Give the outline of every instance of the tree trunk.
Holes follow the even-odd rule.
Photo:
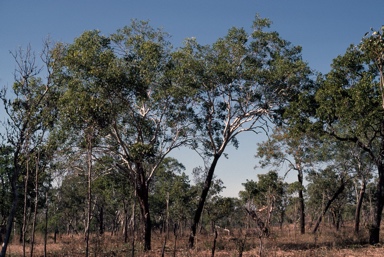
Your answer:
[[[100,235],[103,235],[104,231],[104,210],[103,206],[100,207],[99,216],[99,231]]]
[[[26,164],[26,174],[24,180],[24,198],[23,215],[22,234],[22,242],[23,256],[26,256],[26,239],[27,221],[27,199],[28,191],[29,173],[29,156],[28,156]]]
[[[354,231],[355,235],[358,235],[359,231],[360,223],[360,217],[363,200],[365,194],[366,186],[366,182],[364,178],[362,181],[362,187],[361,187],[358,200],[355,213],[355,220]]]
[[[36,164],[35,171],[35,198],[34,209],[32,225],[31,245],[30,256],[33,257],[34,248],[35,240],[36,220],[37,218],[38,200],[38,191],[39,189],[38,185],[39,179],[38,181],[39,167],[39,153],[37,153],[37,156],[35,160]]]
[[[167,192],[166,207],[166,224],[165,228],[166,234],[166,238],[169,239],[169,192]]]
[[[8,246],[11,235],[13,224],[14,217],[15,217],[18,204],[19,194],[17,187],[16,178],[13,177],[18,177],[18,173],[17,171],[17,175],[12,176],[12,180],[11,185],[13,198],[12,203],[11,209],[7,220],[6,231],[4,238],[0,255],[0,257],[4,257],[6,256],[7,246]]]
[[[132,257],[134,256],[135,248],[135,240],[136,222],[136,200],[137,192],[135,189],[135,194],[133,200],[132,208],[131,223],[131,232],[132,230],[131,238],[132,236],[131,245],[131,255]],[[135,187],[136,189],[136,185],[135,183]]]
[[[6,231],[2,247],[0,254],[0,257],[5,257],[6,255],[7,248],[10,239],[13,226],[14,218],[15,217],[18,205],[19,198],[19,194],[17,182],[19,177],[20,171],[19,162],[18,164],[19,158],[19,149],[17,149],[14,155],[14,160],[13,158],[14,166],[14,171],[11,178],[12,201],[11,209],[7,220]]]
[[[300,224],[300,232],[301,234],[305,234],[305,204],[304,200],[303,191],[301,187],[298,193],[299,193],[299,206]],[[298,174],[298,181],[300,184],[302,188],[303,186],[303,175],[301,169]]]
[[[48,231],[48,192],[46,192],[46,196],[45,209],[45,216],[44,233],[44,257],[48,256],[47,255],[47,247]]]
[[[88,197],[87,210],[88,208],[85,232],[85,237],[86,245],[85,256],[88,257],[89,255],[89,241],[90,231],[91,213],[92,193],[91,183],[92,181],[92,150],[93,128],[88,128],[91,130],[87,133],[86,137],[87,145],[87,181],[87,199]]]
[[[147,183],[145,179],[144,172],[145,171],[141,170],[138,175],[139,177],[139,181],[137,181],[136,186],[137,195],[139,199],[141,213],[142,215],[143,222],[144,228],[143,226],[144,236],[144,251],[148,251],[151,250],[151,221],[149,209],[149,204],[148,191],[149,189]]]
[[[128,241],[128,221],[129,223],[128,215],[128,211],[125,201],[124,203],[124,226],[123,230],[124,238],[124,243],[127,243]]]
[[[221,155],[217,153],[214,157],[214,158],[208,171],[208,172],[204,185],[199,201],[197,208],[195,212],[193,221],[191,227],[191,232],[189,238],[189,247],[192,248],[194,247],[194,241],[195,239],[197,226],[200,220],[201,216],[207,196],[211,185],[215,168],[219,159]]]
[[[345,182],[343,181],[341,181],[341,184],[337,190],[334,194],[332,198],[329,200],[328,201],[321,214],[319,217],[313,230],[313,233],[316,233],[319,226],[322,220],[322,218],[326,213],[332,203],[343,191],[345,187]]]
[[[384,187],[384,169],[380,159],[378,166],[378,170],[379,178],[377,182],[376,191],[376,203],[374,213],[374,219],[369,231],[369,242],[372,246],[379,243],[380,235],[380,228],[382,211],[383,211],[384,198],[383,193],[384,195],[383,185]]]

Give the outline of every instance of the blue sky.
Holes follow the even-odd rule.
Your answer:
[[[384,25],[384,0],[324,0],[320,1],[302,0],[188,0],[143,0],[139,1],[119,0],[66,0],[0,0],[0,87],[11,87],[15,63],[9,52],[30,44],[37,53],[41,50],[42,43],[49,35],[52,40],[70,43],[83,32],[87,30],[99,29],[101,33],[107,35],[130,23],[131,19],[148,20],[152,26],[162,28],[172,36],[171,40],[174,46],[180,46],[186,37],[195,37],[201,44],[209,44],[226,34],[227,30],[232,27],[242,27],[249,31],[257,13],[264,18],[269,18],[273,23],[271,28],[279,32],[284,39],[303,47],[303,59],[315,70],[325,73],[329,70],[332,59],[343,53],[349,45],[358,43],[364,34],[372,27],[377,29]],[[229,159],[222,158],[216,171],[217,176],[223,180],[226,188],[223,195],[236,196],[246,179],[256,179],[256,175],[263,171],[254,170],[257,161],[254,157],[257,142],[265,137],[251,137],[242,135],[239,150],[228,149]],[[194,167],[202,164],[198,157],[188,151],[183,150],[173,153],[187,168],[187,174]],[[0,109],[0,119],[4,120],[4,112]]]

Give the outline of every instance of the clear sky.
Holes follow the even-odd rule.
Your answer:
[[[232,27],[242,27],[249,31],[257,13],[264,18],[269,18],[273,23],[271,28],[279,32],[284,39],[303,47],[303,58],[314,70],[326,73],[329,69],[332,59],[343,53],[350,44],[357,44],[365,33],[372,27],[378,30],[384,23],[384,0],[231,0],[128,0],[0,0],[0,87],[10,87],[13,82],[13,72],[16,64],[9,52],[30,44],[37,53],[41,50],[42,42],[49,36],[52,40],[70,43],[84,31],[96,29],[107,35],[130,23],[131,19],[150,20],[150,26],[162,28],[172,36],[171,40],[174,46],[180,46],[186,37],[195,37],[201,44],[210,44],[226,34],[227,30]],[[258,162],[254,157],[257,142],[265,138],[243,135],[240,139],[240,146],[239,150],[228,149],[229,159],[221,158],[215,174],[223,180],[226,187],[223,196],[236,196],[246,179],[256,179],[256,174],[264,172],[253,168]],[[188,175],[192,168],[203,164],[196,154],[183,150],[172,154],[187,167]],[[4,120],[4,112],[0,109],[0,119]]]

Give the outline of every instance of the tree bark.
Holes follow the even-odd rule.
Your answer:
[[[35,240],[36,221],[37,217],[38,201],[38,192],[39,188],[38,185],[39,179],[38,181],[39,169],[39,153],[37,153],[37,157],[35,159],[35,166],[36,164],[35,171],[35,196],[34,209],[32,225],[31,246],[30,253],[30,257],[33,257],[34,248]]]
[[[103,206],[100,207],[99,216],[99,234],[102,235],[103,235],[104,231],[104,210]]]
[[[91,131],[88,131],[86,136],[87,148],[87,199],[88,197],[87,209],[88,209],[86,221],[85,236],[86,245],[85,256],[88,257],[89,255],[89,242],[90,230],[92,199],[92,189],[91,185],[92,179],[92,150],[93,144],[92,146],[93,134],[94,130],[92,126],[91,128],[87,128]]]
[[[18,204],[19,193],[17,189],[17,186],[15,181],[12,181],[12,193],[13,197],[11,209],[7,220],[6,231],[4,238],[3,244],[2,245],[2,249],[0,255],[0,257],[5,257],[6,253],[7,247],[8,246],[12,230],[13,223],[14,217],[15,217]]]
[[[197,226],[200,220],[201,216],[207,196],[211,185],[215,168],[219,159],[221,155],[217,153],[214,157],[214,158],[208,171],[208,172],[204,185],[199,201],[197,208],[195,212],[193,221],[191,226],[191,230],[189,238],[189,247],[192,248],[194,247],[194,241],[195,239]]]
[[[26,239],[27,221],[27,199],[28,191],[29,173],[29,156],[27,157],[26,168],[26,174],[24,180],[24,196],[23,215],[22,234],[22,242],[23,256],[26,256]]]
[[[299,204],[300,222],[300,232],[301,234],[305,234],[305,204],[304,200],[303,191],[301,187],[298,193],[299,193]],[[298,181],[300,184],[302,188],[303,186],[303,174],[301,170],[298,173]]]
[[[341,181],[341,184],[337,190],[334,194],[332,198],[329,200],[328,201],[321,214],[319,217],[313,230],[313,233],[316,233],[320,224],[322,220],[322,218],[326,213],[332,203],[344,190],[345,186],[345,182],[343,181]]]
[[[145,178],[144,170],[142,169],[140,164],[138,164],[139,169],[138,180],[136,184],[136,188],[138,199],[139,197],[140,208],[143,220],[144,226],[143,228],[144,232],[144,251],[148,251],[151,250],[151,221],[149,209],[149,202],[148,193],[149,189]]]
[[[355,218],[354,231],[355,235],[358,235],[359,231],[360,223],[360,219],[361,211],[363,200],[365,194],[366,186],[366,182],[364,178],[362,181],[362,186],[359,193],[359,196],[356,208],[355,214]]]
[[[48,192],[46,192],[46,196],[45,209],[45,216],[44,233],[44,257],[48,256],[47,255],[47,247],[48,231]],[[56,235],[55,236],[56,238]],[[55,242],[56,244],[56,241]]]
[[[369,243],[372,245],[378,244],[380,239],[380,230],[381,218],[383,209],[384,199],[384,188],[383,190],[384,184],[384,168],[380,160],[377,166],[378,166],[378,170],[379,178],[377,182],[376,191],[376,203],[374,213],[374,219],[369,231]]]

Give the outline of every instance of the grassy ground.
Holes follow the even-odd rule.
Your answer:
[[[309,233],[302,235],[294,231],[292,227],[287,226],[280,230],[276,228],[273,230],[269,238],[263,238],[260,245],[260,240],[256,234],[251,230],[245,231],[231,231],[231,235],[223,231],[219,231],[216,243],[215,256],[220,257],[228,256],[229,257],[242,256],[246,257],[255,256],[279,256],[306,257],[329,256],[342,257],[367,256],[371,257],[384,256],[384,249],[383,245],[371,246],[367,244],[367,234],[363,233],[358,237],[354,237],[350,227],[343,227],[340,231],[336,232],[331,228],[323,228],[316,235]],[[198,256],[212,256],[212,248],[214,237],[212,234],[208,233],[204,235],[199,234],[197,237],[195,250],[187,250],[187,235],[177,238],[175,251],[175,239],[172,235],[167,239],[164,250],[165,256],[177,256],[181,257]],[[121,235],[111,236],[109,233],[102,236],[92,236],[90,246],[90,256],[132,256],[131,243],[123,244]],[[79,235],[60,235],[55,245],[50,237],[47,247],[48,256],[85,256],[85,246],[84,237]],[[152,251],[145,253],[142,250],[142,245],[137,241],[135,248],[135,256],[161,256],[162,251],[164,244],[165,236],[154,232],[152,242]],[[7,256],[22,256],[22,246],[18,243],[14,242],[8,247]],[[43,256],[43,242],[42,238],[38,238],[37,243],[34,248],[34,256]],[[26,255],[29,256],[30,246],[26,246]],[[382,234],[381,238],[384,239]]]

